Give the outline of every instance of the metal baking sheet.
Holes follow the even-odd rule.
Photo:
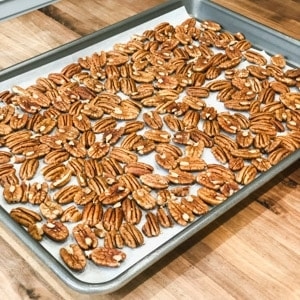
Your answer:
[[[51,4],[58,0],[55,0],[50,1],[48,0],[28,0],[24,1],[18,0],[0,0],[0,21],[4,21],[4,20],[16,17],[29,12]]]
[[[36,78],[60,70],[64,66],[84,56],[100,50],[110,50],[115,43],[126,42],[135,34],[141,33],[146,29],[150,29],[161,22],[167,21],[174,25],[179,24],[187,18],[193,16],[200,20],[205,19],[217,20],[226,29],[233,32],[240,31],[246,34],[251,33],[250,40],[259,49],[263,49],[269,54],[283,53],[292,65],[296,65],[299,42],[283,36],[279,33],[258,24],[208,1],[193,0],[188,1],[171,1],[80,39],[21,63],[0,72],[0,91],[8,89],[13,85],[26,86],[33,83]],[[202,216],[186,227],[175,226],[171,229],[164,230],[158,238],[146,239],[146,244],[140,248],[124,250],[128,257],[118,269],[107,269],[89,265],[85,271],[79,274],[66,268],[57,254],[56,244],[46,239],[41,243],[35,241],[29,237],[23,228],[19,226],[9,217],[8,212],[13,206],[6,204],[4,200],[0,198],[0,221],[31,249],[40,260],[68,286],[81,293],[96,293],[100,294],[112,292],[120,288],[160,259],[198,231],[204,230],[207,225],[213,222],[220,216],[229,210],[290,165],[297,162],[300,157],[299,149],[248,185],[244,187],[220,205],[213,208],[207,214]],[[266,46],[261,38],[262,32],[268,36]]]

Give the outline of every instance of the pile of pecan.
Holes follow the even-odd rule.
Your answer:
[[[233,34],[222,29],[218,23],[211,21],[198,22],[191,18],[176,26],[164,22],[125,43],[115,44],[112,50],[94,53],[64,67],[61,72],[38,78],[34,84],[27,87],[16,86],[0,93],[0,181],[4,200],[12,206],[10,216],[27,230],[36,241],[49,238],[58,243],[59,255],[69,268],[76,271],[83,271],[89,261],[102,266],[117,267],[126,258],[125,247],[136,248],[142,246],[148,238],[158,236],[163,229],[177,224],[185,226],[227,199],[234,193],[300,147],[300,68],[286,66],[286,59],[281,54],[268,56],[254,49],[241,32]]]

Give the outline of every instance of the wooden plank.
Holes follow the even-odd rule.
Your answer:
[[[52,49],[79,37],[78,34],[52,19],[47,17],[39,11],[34,11],[34,12],[23,15],[17,18],[8,20],[4,22],[0,23],[0,38],[1,42],[0,61],[0,70],[27,59]]]
[[[237,0],[233,1],[229,0],[211,0],[214,2],[232,10],[248,17],[258,22],[268,26],[283,33],[292,37],[299,40],[300,38],[300,5],[299,1],[287,0],[283,1],[279,0],[274,0],[270,1],[266,0],[257,1],[247,0]]]

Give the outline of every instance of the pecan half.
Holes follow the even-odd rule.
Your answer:
[[[96,235],[90,227],[89,225],[79,223],[72,229],[73,236],[80,247],[81,249],[86,250],[93,249],[97,247],[98,245],[98,239]]]
[[[69,235],[69,231],[68,229],[62,222],[58,221],[49,220],[44,224],[43,224],[42,228],[46,236],[53,240],[57,242],[61,242],[65,241],[68,237]]]
[[[86,266],[87,262],[85,255],[82,249],[76,244],[71,244],[62,248],[61,248],[59,252],[60,256],[66,265],[71,269],[75,271],[79,271],[80,272],[84,270]]]
[[[93,262],[97,265],[109,267],[119,267],[121,262],[125,260],[126,258],[126,254],[122,251],[118,249],[112,249],[103,247],[99,247],[91,251],[90,257]]]

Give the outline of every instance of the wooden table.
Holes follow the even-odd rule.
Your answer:
[[[300,299],[300,171],[299,163],[290,167],[225,215],[212,224],[203,232],[197,234],[117,292],[104,296],[100,299],[258,299]],[[164,0],[151,0],[143,1],[133,0],[87,1],[62,0],[46,8],[0,23],[0,70],[99,29],[161,3]],[[44,267],[22,244],[1,226],[0,231],[0,299],[99,299],[96,295],[80,295],[67,287]],[[297,1],[263,0],[259,1],[243,0],[236,1],[222,0],[213,0],[218,3],[229,7],[258,21],[276,28],[286,34],[299,39],[300,27],[300,5]]]

